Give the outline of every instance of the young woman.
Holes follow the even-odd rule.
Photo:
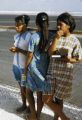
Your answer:
[[[73,63],[79,62],[80,58],[81,60],[82,53],[81,49],[81,45],[79,41],[76,37],[76,36],[72,34],[73,30],[74,30],[76,25],[75,22],[74,18],[68,13],[62,13],[62,14],[58,16],[57,21],[57,31],[53,40],[50,46],[48,51],[50,56],[50,61],[46,78],[47,80],[47,82],[50,86],[50,90],[46,93],[45,91],[43,97],[43,101],[56,113],[56,117],[55,115],[54,120],[58,120],[59,116],[61,119],[62,120],[69,120],[69,119],[63,112],[63,100],[69,97],[70,97],[72,89],[73,71]]]
[[[46,45],[49,41],[50,40],[52,35],[49,33],[48,28],[49,23],[48,16],[46,13],[42,12],[43,13],[39,13],[36,17],[36,21],[37,29],[38,29],[37,32],[34,33],[31,37],[31,39],[28,46],[28,51],[27,60],[25,66],[25,70],[27,74],[26,82],[27,82],[26,86],[27,90],[27,97],[30,107],[31,113],[32,114],[28,116],[30,117],[26,119],[33,120],[39,120],[40,115],[43,104],[42,99],[42,91],[44,91],[45,87],[45,77],[49,61],[49,57],[45,49]],[[37,112],[36,114],[35,105],[33,93],[35,90],[37,93]]]
[[[21,16],[17,16],[15,19],[16,26],[16,30],[17,34],[14,36],[14,46],[10,48],[10,50],[13,54],[14,53],[13,67],[13,71],[15,78],[19,84],[21,93],[22,101],[23,103],[21,107],[17,108],[17,109],[16,111],[20,113],[21,112],[27,109],[26,102],[26,92],[25,83],[24,81],[21,87],[21,75],[24,70],[24,67],[26,60],[27,57],[25,56],[27,55],[28,43],[30,39],[31,35],[29,31],[27,29],[28,24],[30,19],[28,15],[19,15]]]

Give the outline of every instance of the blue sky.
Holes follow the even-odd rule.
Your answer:
[[[81,14],[82,10],[82,0],[1,0],[0,3],[0,12],[3,11],[13,11],[11,12],[16,11],[20,11],[35,12],[43,11],[47,12],[46,11],[54,13],[61,12],[66,12],[64,11],[73,12],[80,12]]]

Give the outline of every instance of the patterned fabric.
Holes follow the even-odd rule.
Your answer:
[[[46,76],[49,61],[49,57],[47,53],[46,52],[42,53],[40,53],[38,49],[38,45],[40,40],[40,37],[41,33],[39,32],[36,33],[34,33],[31,37],[31,39],[28,46],[28,51],[32,52],[33,53],[33,57],[31,63],[29,64],[27,76],[27,83],[26,87],[32,90],[33,91],[44,91],[45,87],[44,83],[45,85],[45,74]],[[50,41],[51,35],[50,33],[49,39]]]
[[[21,86],[21,83],[23,87],[24,85],[25,87],[26,81],[22,81],[21,78],[22,73],[24,73],[24,69],[22,69],[14,65],[13,64],[13,68],[12,68],[14,76],[17,81]]]
[[[73,64],[69,63],[66,62],[61,60],[61,58],[58,58],[52,57],[51,56],[50,61],[47,74],[47,83],[50,84],[50,91],[46,92],[43,93],[46,94],[54,94],[54,98],[53,98],[54,100],[56,96],[58,98],[61,99],[65,99],[69,97],[70,97],[72,89],[72,85],[73,73]],[[59,51],[62,47],[68,49],[68,56],[71,57],[75,57],[76,59],[80,59],[82,55],[80,54],[82,54],[81,50],[81,46],[79,40],[73,35],[68,36],[70,37],[65,38],[63,37],[59,40],[57,48],[58,48]]]
[[[25,32],[21,35],[17,33],[14,37],[14,42],[15,40],[14,45],[14,46],[19,48],[23,50],[27,50],[26,51],[28,50],[28,45],[31,35],[31,33],[27,31]],[[24,68],[26,59],[26,56],[23,54],[19,52],[18,52],[14,53],[14,55],[13,64],[17,66],[17,67]]]
[[[72,86],[73,72],[73,68],[69,67],[67,67],[67,63],[65,61],[61,61],[61,60],[62,59],[58,58],[51,57],[50,60],[50,62],[47,74],[47,81],[49,85],[50,83],[50,87],[51,85],[49,92],[48,90],[47,94],[54,94],[55,92],[55,96],[60,99],[64,99],[70,96],[71,94]]]
[[[26,60],[27,57],[23,54],[19,52],[15,52],[14,54],[13,65],[14,67],[13,72],[16,79],[19,83],[21,83],[21,78],[22,70],[24,69]],[[27,52],[28,48],[28,44],[30,40],[31,34],[31,33],[27,31],[25,32],[21,35],[18,33],[14,36],[14,42],[15,40],[14,45],[14,46],[19,48],[23,50],[26,50]],[[22,84],[20,85],[25,86],[25,82],[24,84]]]
[[[82,51],[80,42],[79,41],[75,36],[76,35],[71,34],[70,36],[66,37],[62,37],[59,39],[58,46],[57,47],[59,51],[62,47],[63,48],[68,49],[68,57],[75,57],[77,59],[81,59],[82,55]]]

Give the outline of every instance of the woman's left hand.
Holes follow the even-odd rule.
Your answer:
[[[80,62],[75,59],[75,58],[63,57],[60,59],[66,62],[73,63],[75,63]]]

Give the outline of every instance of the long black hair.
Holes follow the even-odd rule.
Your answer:
[[[37,13],[36,20],[36,25],[38,25],[40,27],[41,31],[40,30],[41,33],[39,45],[39,50],[41,53],[44,52],[45,48],[48,38],[48,30],[49,22],[49,18],[47,14],[48,13],[42,12],[38,14]]]

